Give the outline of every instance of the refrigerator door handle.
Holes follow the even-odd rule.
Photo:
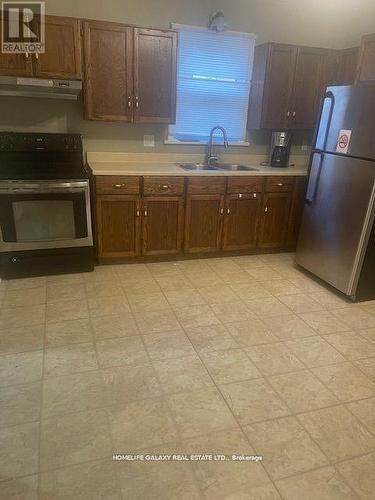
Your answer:
[[[333,114],[335,103],[335,97],[332,91],[327,91],[322,99],[320,109],[319,118],[317,122],[317,128],[316,126],[313,142],[313,149],[325,150],[326,148],[327,142]],[[325,125],[325,131],[324,135],[323,144],[318,144],[318,140],[322,137],[320,133],[322,124],[322,120],[325,108],[325,102],[330,99],[330,106],[327,118]]]
[[[308,186],[305,199],[307,204],[313,204],[316,198],[320,177],[322,166],[324,159],[324,152],[314,152],[313,154],[311,166]],[[319,160],[317,163],[315,160],[316,156],[319,156]]]

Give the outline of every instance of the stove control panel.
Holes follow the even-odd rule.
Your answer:
[[[0,132],[0,151],[7,152],[32,152],[45,151],[53,153],[66,152],[82,152],[82,137],[78,134],[58,134],[42,133],[44,134],[31,133]]]

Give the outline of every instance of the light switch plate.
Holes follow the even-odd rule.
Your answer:
[[[155,147],[155,144],[154,135],[144,135],[144,147]]]

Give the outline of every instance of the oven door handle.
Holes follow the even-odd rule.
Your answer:
[[[0,194],[46,194],[55,193],[59,194],[70,193],[84,192],[87,190],[83,187],[79,188],[42,188],[38,189],[34,188],[10,188],[5,189],[0,187]]]
[[[57,192],[69,192],[69,190],[75,191],[84,191],[88,189],[89,183],[88,181],[75,181],[71,182],[10,182],[0,182],[0,193],[8,193],[12,192],[17,193],[28,193],[32,194],[36,193]]]

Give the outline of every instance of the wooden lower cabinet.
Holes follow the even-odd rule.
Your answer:
[[[199,192],[199,178],[194,177],[189,189],[199,193],[185,194],[185,180],[168,178],[155,179],[126,176],[104,176],[97,179],[96,184],[97,253],[99,258],[105,259],[147,256],[229,252],[259,250],[263,251],[294,250],[297,242],[304,202],[306,185],[306,177],[276,176],[257,178],[257,185],[253,179],[240,178],[235,183],[229,178],[212,178],[212,186],[203,179],[202,189],[210,189],[210,193]],[[165,191],[164,186],[168,186],[170,194],[152,194],[161,187],[161,191]],[[225,184],[215,184],[215,179],[225,180]],[[259,192],[249,192],[250,184]],[[240,186],[245,192],[236,192]],[[249,183],[247,193],[245,180]],[[123,194],[117,194],[120,189]]]
[[[290,208],[291,202],[292,194],[287,192],[271,192],[264,194],[263,200],[258,243],[258,248],[283,248],[285,244],[286,234]]]
[[[242,250],[255,248],[257,243],[258,226],[261,206],[261,196],[258,192],[253,194],[245,195],[240,194],[227,195],[224,214],[223,240],[222,247],[223,250]]]
[[[222,221],[224,214],[224,196],[220,194],[209,194],[205,195],[187,195],[185,226],[185,238],[184,249],[186,253],[209,252],[220,251],[221,247],[222,227]]]
[[[183,196],[169,197],[171,196],[150,197],[144,197],[143,208],[142,255],[149,255],[177,254],[182,252],[182,241],[184,218],[183,219],[184,204]]]
[[[97,233],[98,253],[99,258],[111,258],[136,256],[140,254],[140,197],[128,195],[99,195],[96,199]]]

